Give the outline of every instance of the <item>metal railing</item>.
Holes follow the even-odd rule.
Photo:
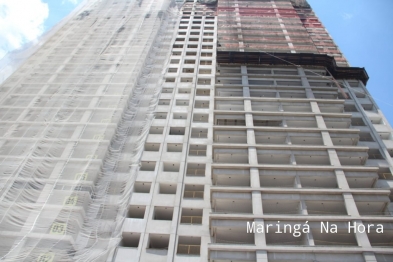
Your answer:
[[[184,198],[192,198],[203,199],[203,197],[204,191],[184,191]]]
[[[181,223],[184,224],[202,224],[202,216],[182,216],[181,219]]]
[[[204,176],[205,174],[205,169],[196,169],[188,168],[187,171],[187,176]]]
[[[195,132],[192,132],[191,137],[192,138],[207,138],[207,134],[208,136],[207,132],[197,132],[199,133]]]
[[[178,244],[177,254],[182,254],[199,255],[200,253],[200,245],[194,245]]]
[[[189,150],[189,155],[192,156],[206,156],[206,150]]]

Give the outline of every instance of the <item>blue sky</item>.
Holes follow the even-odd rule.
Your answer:
[[[0,59],[4,57],[10,51],[21,48],[25,44],[29,42],[33,42],[44,33],[51,28],[74,9],[83,0],[0,0]]]
[[[78,4],[82,2],[82,0],[43,0],[41,1],[47,4],[48,4],[49,10],[49,15],[44,24],[45,29],[49,29],[51,28],[60,21],[64,17],[70,13]]]
[[[392,49],[393,45],[393,16],[391,12],[393,9],[393,0],[380,0],[376,1],[364,0],[308,0],[309,3],[351,65],[355,67],[365,67],[370,78],[367,87],[369,91],[388,120],[393,126],[393,53]]]
[[[367,87],[391,124],[393,124],[393,53],[391,49],[393,41],[393,17],[391,13],[393,9],[393,0],[385,0],[372,1],[368,0],[307,0],[314,10],[352,66],[365,67],[370,77]],[[82,0],[0,0],[0,58],[4,56],[7,52],[20,47],[26,42],[32,41],[51,28],[74,9]]]

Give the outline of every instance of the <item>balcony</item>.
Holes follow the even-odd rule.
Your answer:
[[[215,96],[218,97],[243,97],[243,88],[239,88],[217,87],[215,89]]]
[[[216,163],[222,163],[235,164],[233,163],[240,164],[248,164],[248,150],[246,149],[214,149],[213,152],[213,162]]]
[[[240,111],[244,111],[244,101],[242,100],[217,100],[215,103],[215,109],[218,110],[227,110]]]
[[[305,202],[307,209],[307,213],[310,215],[322,215],[320,216],[329,215],[348,215],[346,209],[345,204],[343,199],[341,200],[326,200],[320,199],[322,200],[306,200]]]
[[[206,165],[201,163],[188,163],[186,172],[186,176],[205,176]]]
[[[358,247],[358,244],[354,233],[348,233],[347,223],[345,222],[335,222],[336,225],[337,223],[338,230],[337,228],[337,233],[331,234],[333,233],[325,233],[325,231],[321,232],[320,228],[312,228],[311,230],[314,240],[315,245],[318,246],[335,246],[339,247],[348,246]]]
[[[262,204],[264,214],[283,214],[288,215],[301,214],[300,202],[299,200],[283,199],[278,198],[276,199],[263,199]]]
[[[391,216],[392,214],[393,213],[389,210],[388,205],[390,204],[390,200],[388,196],[381,195],[379,196],[359,195],[355,194],[354,197],[357,208],[360,215],[365,216]]]
[[[277,227],[277,221],[266,221],[264,225],[268,224],[273,226],[274,228],[273,230],[271,229],[265,234],[266,238],[266,244],[269,246],[277,246],[275,245],[284,246],[303,246],[308,245],[308,241],[307,236],[306,234],[301,234],[301,236],[297,237],[294,236],[292,229],[293,229],[295,224],[302,224],[303,222],[280,221],[280,222],[279,226],[282,233],[276,233]]]
[[[214,133],[214,142],[217,143],[237,144],[246,144],[247,142],[247,132],[245,131],[222,131],[216,130]]]
[[[199,256],[200,254],[201,242],[201,238],[199,237],[183,236],[179,236],[178,241],[177,254],[186,255],[190,255]]]
[[[288,133],[278,132],[261,132],[255,131],[255,139],[257,144],[274,144],[281,145],[286,144],[287,134]]]
[[[259,150],[257,151],[258,155],[257,156],[259,165],[260,164],[277,165],[287,165],[291,164],[290,160],[291,156],[291,153],[287,151],[279,151],[277,150],[269,152],[267,151]]]
[[[189,150],[189,156],[206,156],[207,148],[207,146],[205,145],[190,145]]]
[[[212,177],[212,181],[213,185],[218,186],[244,187],[249,187],[250,185],[250,175],[249,170],[245,169],[213,169]]]
[[[204,197],[204,185],[194,185],[186,184],[184,188],[184,193],[183,198],[186,199],[203,199]]]
[[[203,210],[201,209],[189,208],[183,208],[182,211],[181,215],[181,219],[180,223],[183,224],[199,225],[202,224],[203,212]]]
[[[213,243],[219,244],[236,245],[254,245],[255,243],[254,238],[254,234],[250,233],[247,233],[246,226],[246,221],[239,221],[217,220],[213,220],[212,223],[213,239]]]
[[[230,193],[212,192],[212,208],[213,212],[218,213],[230,214],[234,213],[241,214],[252,214],[252,202],[250,193]]]

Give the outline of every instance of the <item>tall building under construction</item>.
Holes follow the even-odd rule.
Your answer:
[[[393,140],[391,127],[366,89],[368,75],[364,68],[351,67],[306,0],[205,0],[180,2],[167,0],[86,0],[82,8],[57,30],[0,86],[0,261],[21,261],[186,262],[389,262],[393,261],[393,176]]]

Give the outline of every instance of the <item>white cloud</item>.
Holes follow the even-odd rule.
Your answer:
[[[349,20],[352,19],[353,15],[354,14],[346,13],[341,13],[341,17],[345,20]]]
[[[37,39],[44,31],[44,21],[48,18],[49,12],[48,5],[40,0],[0,0],[0,59],[8,52],[19,48],[24,44]]]

